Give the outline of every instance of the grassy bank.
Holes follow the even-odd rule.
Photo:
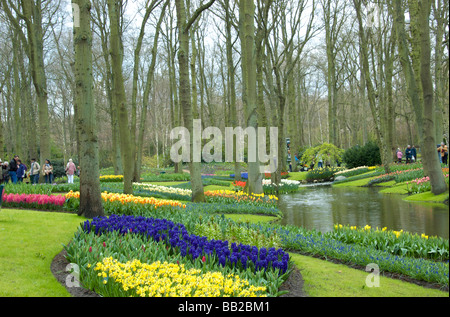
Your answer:
[[[85,219],[74,214],[12,209],[1,208],[0,213],[0,266],[0,296],[7,297],[64,297],[69,295],[65,288],[55,279],[50,270],[50,266],[53,259],[62,249],[62,245],[69,242],[80,223]]]

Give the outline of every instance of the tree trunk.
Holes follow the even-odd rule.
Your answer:
[[[80,130],[80,152],[81,160],[80,165],[81,169],[80,182],[80,202],[78,214],[87,218],[99,217],[104,215],[103,205],[101,195],[99,173],[99,154],[97,138],[97,117],[94,105],[92,93],[93,82],[92,65],[92,38],[90,9],[91,9],[90,1],[86,0],[78,0],[74,2],[79,6],[79,26],[74,26],[75,65],[76,87],[76,98],[79,114],[77,124]]]
[[[194,132],[191,98],[189,72],[189,30],[191,26],[203,11],[210,7],[215,2],[213,0],[202,6],[194,12],[193,16],[187,22],[186,10],[184,0],[176,0],[177,19],[179,47],[178,55],[179,71],[179,95],[180,107],[182,110],[184,122],[184,126],[188,129],[190,136],[190,160],[189,164],[190,168],[190,173],[192,188],[192,202],[205,202],[204,191],[201,176],[201,162],[194,161],[194,139],[193,130]]]
[[[134,179],[137,183],[140,181],[142,162],[142,157],[144,142],[144,138],[148,108],[149,100],[149,96],[151,91],[154,78],[154,74],[156,62],[158,42],[161,29],[161,25],[165,12],[166,8],[170,1],[166,1],[162,9],[160,17],[157,24],[153,42],[151,63],[148,70],[146,84],[144,91],[143,98],[143,102],[141,114],[137,141],[136,148],[137,151],[136,156],[136,162]]]
[[[127,109],[123,75],[122,70],[122,53],[119,27],[118,4],[115,0],[108,0],[108,9],[110,21],[110,38],[111,46],[110,50],[111,56],[115,98],[117,109],[118,120],[120,139],[120,145],[122,157],[124,176],[124,194],[133,194],[133,188],[132,184],[133,180],[135,163],[135,159],[133,155],[133,145],[131,141],[131,134],[129,126],[128,113]]]
[[[365,78],[365,84],[367,89],[369,104],[371,111],[373,120],[374,120],[378,143],[381,152],[381,156],[384,167],[386,173],[390,173],[389,163],[393,159],[388,148],[385,132],[383,128],[382,117],[376,104],[375,91],[372,81],[369,65],[367,42],[361,15],[361,0],[352,0],[355,6],[359,28],[359,35],[362,59],[362,63],[361,67]]]
[[[255,7],[253,0],[239,0],[239,34],[241,42],[241,56],[243,91],[243,103],[245,111],[246,127],[252,127],[256,130],[258,126],[257,119],[256,90],[256,72],[255,49],[255,27],[254,23]],[[248,180],[246,188],[248,193],[260,194],[263,193],[262,178],[259,161],[256,158],[255,162],[248,161]],[[257,155],[258,152],[258,140],[254,147]],[[251,145],[249,141],[249,153]]]
[[[37,97],[38,109],[38,121],[40,152],[40,164],[43,165],[46,159],[50,159],[51,154],[50,147],[50,130],[47,94],[47,86],[44,59],[43,44],[44,44],[42,24],[41,8],[37,6],[41,2],[35,3],[31,1],[22,0],[22,6],[27,28],[28,44],[30,61],[32,66],[32,77]]]
[[[436,155],[436,145],[434,122],[434,115],[433,88],[431,72],[431,52],[430,33],[429,20],[431,8],[431,0],[423,0],[418,2],[418,30],[420,30],[420,38],[416,39],[420,42],[420,76],[422,85],[423,99],[423,119],[424,117],[423,134],[424,138],[422,155],[423,164],[430,178],[431,192],[436,195],[443,193],[447,191],[447,186],[445,182],[441,167]]]

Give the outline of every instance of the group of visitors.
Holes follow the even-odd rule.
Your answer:
[[[417,161],[417,151],[414,145],[408,145],[404,152],[405,160],[406,164],[413,163]],[[402,163],[403,157],[403,153],[399,147],[396,152],[397,161],[398,163]]]
[[[29,172],[26,164],[22,163],[18,155],[15,155],[11,161],[7,161],[3,162],[0,158],[0,183],[6,183],[10,182],[15,184],[25,182],[23,181],[29,177],[31,184],[38,184],[41,172],[44,177],[45,183],[52,184],[54,180],[53,164],[47,159],[41,168],[40,164],[33,157],[31,160],[30,168]],[[75,166],[72,159],[70,159],[65,168],[65,171],[68,178],[68,183],[74,183],[74,174],[80,175],[80,168]]]
[[[417,153],[416,149],[414,145],[411,147],[409,144],[403,153],[399,147],[396,152],[397,163],[402,163],[404,156],[406,164],[415,162],[417,159]],[[437,145],[437,151],[440,163],[446,164],[447,166],[448,162],[448,149],[447,145],[443,142],[439,145]]]
[[[438,144],[437,150],[440,163],[442,163],[448,165],[448,149],[447,145],[443,142],[442,141],[440,147]]]

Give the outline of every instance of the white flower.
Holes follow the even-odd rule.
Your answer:
[[[300,185],[300,182],[295,180],[291,180],[283,179],[282,178],[280,186],[285,184],[286,185]],[[272,185],[271,179],[264,179],[263,181],[263,185]]]
[[[142,189],[145,189],[157,192],[166,193],[170,193],[184,195],[192,195],[192,190],[188,189],[184,189],[171,187],[157,185],[144,183],[133,183],[134,186],[137,186]]]

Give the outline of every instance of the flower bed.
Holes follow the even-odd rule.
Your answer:
[[[288,267],[289,255],[281,249],[276,250],[273,248],[267,250],[263,248],[259,250],[255,247],[233,243],[230,250],[228,241],[214,240],[209,240],[205,237],[201,237],[188,233],[183,224],[176,224],[169,220],[141,217],[111,215],[113,216],[95,218],[91,221],[86,221],[83,225],[83,230],[87,233],[94,232],[97,236],[109,231],[117,231],[122,234],[135,234],[142,235],[157,242],[164,241],[169,246],[178,252],[184,257],[188,256],[193,260],[203,256],[213,257],[221,266],[240,267],[244,269],[250,267],[256,270],[274,270],[282,274],[286,272]]]
[[[335,176],[339,176],[350,177],[366,173],[375,169],[376,169],[376,166],[371,166],[369,167],[365,166],[361,166],[356,168],[341,170],[343,171],[339,171],[334,174]]]
[[[299,181],[293,180],[282,179],[280,184],[277,186],[271,183],[273,182],[269,179],[263,179],[262,183],[263,187],[264,193],[265,194],[273,195],[277,193],[285,193],[294,192],[298,190],[300,183]],[[232,183],[234,184],[233,185],[236,190],[240,191],[244,189],[246,185],[246,181],[236,181]]]
[[[3,194],[2,199],[2,207],[23,208],[31,209],[48,210],[63,210],[66,199],[63,195],[54,195],[32,194]]]
[[[422,193],[427,191],[431,191],[431,186],[430,179],[427,175],[426,177],[420,178],[415,179],[409,182],[406,182],[407,186],[407,190],[409,194],[415,194]],[[444,174],[445,181],[448,187],[449,183],[449,175],[447,170],[447,174]]]
[[[449,259],[449,241],[439,237],[430,237],[424,234],[420,235],[402,231],[388,230],[385,228],[380,229],[378,228],[374,229],[369,226],[358,228],[355,226],[344,226],[339,224],[334,226],[334,231],[326,234],[326,236],[347,243],[352,243],[364,246],[371,246],[378,250],[382,250],[387,251],[394,255],[408,256],[412,257],[437,260],[444,261]]]
[[[287,227],[271,224],[272,225],[259,224],[253,226],[262,231],[268,231],[270,234],[276,232],[282,240],[282,248],[308,255],[318,256],[322,258],[338,260],[344,263],[365,267],[369,264],[374,263],[383,271],[400,274],[419,280],[435,283],[448,290],[449,276],[449,266],[448,262],[437,262],[433,260],[391,254],[389,251],[379,250],[372,245],[365,243],[360,244],[352,243],[345,243],[325,234],[312,230],[308,230],[298,227]]]
[[[248,281],[234,274],[230,274],[226,276],[220,272],[210,272],[202,273],[200,269],[185,269],[184,264],[180,264],[156,261],[152,263],[143,263],[136,259],[125,263],[121,263],[112,257],[108,257],[97,263],[94,268],[103,279],[103,285],[110,284],[110,293],[120,292],[119,297],[226,297],[258,297],[265,296],[266,287],[250,285]]]
[[[422,167],[418,167],[413,169],[403,169],[397,170],[387,174],[383,174],[369,181],[368,186],[393,180],[397,183],[409,182],[411,181],[420,180],[420,183],[423,183],[425,179],[424,172]],[[448,168],[443,168],[442,171],[444,175],[448,174]]]
[[[100,182],[123,182],[123,175],[101,175],[100,178]]]
[[[273,206],[277,204],[278,198],[272,195],[258,194],[247,194],[242,191],[220,190],[216,190],[212,191],[205,191],[205,195],[207,202],[224,203],[243,203],[252,205],[267,206]]]
[[[148,280],[138,273],[129,275],[127,280],[119,278],[123,271],[112,271],[105,269],[105,262],[119,268],[119,263],[129,263],[134,273],[141,267],[149,268],[155,262],[159,268],[162,263],[168,262],[163,267],[194,269],[206,285],[213,289],[212,293],[204,293],[204,287],[186,289],[185,296],[227,296],[231,293],[235,296],[277,296],[279,287],[289,273],[290,262],[289,255],[280,249],[270,248],[269,249],[217,240],[212,240],[188,233],[184,225],[165,219],[143,217],[110,215],[110,217],[95,218],[91,221],[85,221],[69,245],[65,246],[69,261],[76,263],[81,267],[80,277],[83,284],[104,296],[137,296],[150,295],[173,296],[178,284],[189,283],[189,276],[170,281],[160,281],[160,277],[155,277],[153,283],[157,284],[162,283],[159,288],[159,294],[147,289],[143,293]],[[211,274],[217,277],[214,283],[208,280]],[[231,282],[236,286],[235,290],[230,290]],[[137,292],[139,285],[145,287]]]
[[[152,210],[167,207],[186,208],[186,205],[177,201],[158,199],[151,197],[142,197],[124,194],[110,193],[105,192],[101,194],[101,196],[104,202],[104,208],[109,211],[124,214],[132,214],[136,212],[140,212],[139,209],[145,209],[149,208]],[[78,210],[80,193],[71,191],[64,196],[67,200],[67,209],[72,210]]]
[[[133,183],[133,187],[134,191],[140,195],[144,194],[149,195],[158,194],[167,199],[182,200],[191,200],[192,194],[192,190],[158,185],[143,183]]]

